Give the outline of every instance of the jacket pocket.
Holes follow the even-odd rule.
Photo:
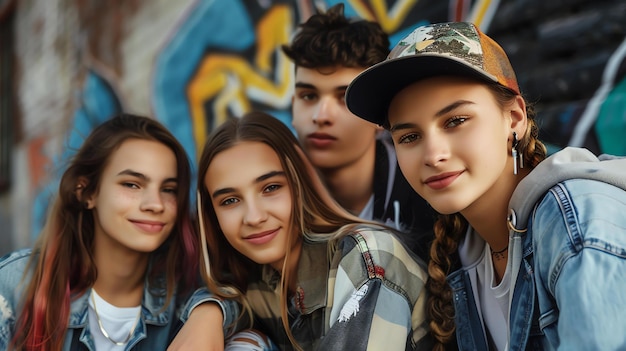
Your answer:
[[[559,313],[557,309],[553,308],[541,314],[539,320],[539,326],[541,330],[548,338],[548,340],[558,340],[558,321]]]

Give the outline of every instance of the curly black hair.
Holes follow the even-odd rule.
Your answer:
[[[281,50],[295,63],[296,67],[317,68],[334,66],[353,67],[369,67],[384,60],[388,56],[390,43],[388,36],[377,22],[357,18],[353,19],[344,17],[344,5],[340,3],[328,9],[325,13],[318,13],[313,15],[305,22],[300,24],[299,28],[290,45],[283,45]]]

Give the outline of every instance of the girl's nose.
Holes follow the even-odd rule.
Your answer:
[[[143,195],[142,199],[141,208],[144,211],[151,211],[156,213],[164,211],[164,203],[160,191],[146,190]]]
[[[423,136],[422,142],[421,140],[424,159],[424,164],[428,166],[438,166],[442,162],[448,159],[450,155],[450,150],[445,138],[446,137],[440,136]]]
[[[264,222],[267,218],[267,213],[257,201],[249,201],[246,208],[246,212],[243,219],[244,224],[251,226],[256,226]]]

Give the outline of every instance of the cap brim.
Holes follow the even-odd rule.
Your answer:
[[[497,78],[489,76],[486,72],[481,72],[470,66],[450,56],[433,54],[422,54],[415,56],[408,56],[384,61],[365,70],[354,79],[347,89],[345,98],[348,109],[354,114],[366,120],[379,125],[385,124],[388,108],[393,97],[400,91],[409,85],[423,79],[438,76],[466,76],[490,82],[497,82]]]

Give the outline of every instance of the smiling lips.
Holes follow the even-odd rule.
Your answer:
[[[165,225],[165,223],[156,221],[131,220],[131,224],[132,223],[143,231],[149,233],[157,233],[161,232]]]
[[[427,178],[423,183],[435,190],[439,190],[444,188],[448,186],[458,178],[464,171],[458,171],[454,172],[448,172]]]
[[[279,230],[280,229],[275,229],[267,231],[266,231],[259,233],[253,234],[249,236],[244,238],[247,242],[257,245],[261,245],[266,243],[270,241],[278,234]]]

